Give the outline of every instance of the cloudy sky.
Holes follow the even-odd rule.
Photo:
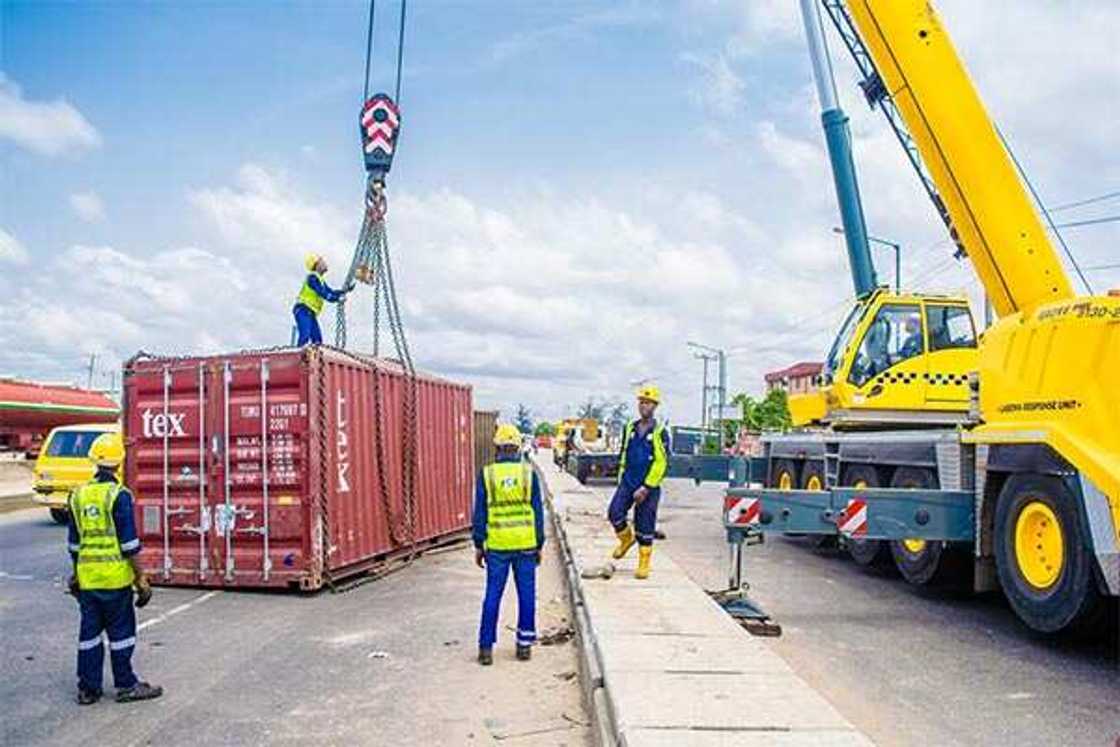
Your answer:
[[[539,415],[555,417],[586,397],[629,397],[634,380],[652,378],[666,390],[668,416],[678,423],[698,419],[700,371],[687,340],[728,348],[731,391],[758,391],[764,371],[822,356],[852,295],[837,216],[795,0],[691,0],[664,2],[414,0],[409,9],[402,104],[405,125],[390,183],[389,229],[412,347],[420,366],[475,385],[477,405],[505,409],[524,401]],[[366,2],[0,2],[0,374],[83,382],[90,353],[98,355],[97,384],[134,351],[211,353],[286,342],[304,251],[321,251],[332,261],[336,284],[357,238],[364,179],[356,133],[365,39]],[[937,4],[992,113],[1048,205],[1060,206],[1120,190],[1120,57],[1115,50],[1120,4],[1107,0],[941,0]],[[903,280],[921,289],[980,292],[968,267],[953,260],[949,243],[888,129],[860,99],[853,68],[832,39],[842,100],[852,118],[857,164],[871,231],[904,244]],[[1069,228],[1065,236],[1083,266],[1120,264],[1120,223]],[[396,3],[384,1],[373,87],[390,86]],[[1116,198],[1062,210],[1054,215],[1066,223],[1120,214]],[[360,348],[370,341],[369,298],[358,298],[350,314],[352,344]],[[1091,270],[1097,289],[1120,286],[1120,268]],[[892,279],[890,255],[877,253],[881,280]]]

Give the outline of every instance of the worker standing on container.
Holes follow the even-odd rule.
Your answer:
[[[543,511],[539,481],[530,464],[522,460],[520,452],[521,434],[513,424],[500,424],[495,431],[494,443],[497,448],[496,462],[484,467],[478,475],[473,516],[473,536],[476,564],[486,569],[486,585],[480,623],[478,661],[482,665],[492,665],[501,600],[512,567],[518,598],[518,617],[516,639],[516,657],[520,660],[530,660],[532,644],[536,641],[535,613],[536,569],[540,562],[544,536]]]
[[[137,628],[132,588],[137,592],[136,607],[143,607],[151,599],[151,587],[137,560],[140,544],[135,525],[132,496],[128,489],[119,483],[115,473],[123,461],[124,451],[120,433],[106,433],[98,437],[90,447],[89,457],[97,467],[92,481],[74,490],[69,498],[68,544],[74,571],[69,581],[70,592],[78,599],[81,614],[78,647],[78,704],[85,705],[96,703],[102,695],[104,650],[102,632],[107,634],[117,702],[126,702],[159,698],[163,689],[139,680],[130,664],[135,649]]]
[[[646,579],[649,575],[653,541],[656,536],[656,521],[662,483],[668,467],[669,439],[666,428],[653,417],[661,398],[658,388],[652,385],[643,387],[638,394],[639,419],[628,423],[623,433],[619,467],[619,482],[608,509],[608,518],[616,532],[619,542],[612,554],[615,559],[622,559],[636,542],[639,546],[639,562],[635,574],[637,579]],[[628,524],[627,516],[633,506],[634,529]]]
[[[325,302],[337,303],[343,299],[349,289],[337,290],[331,289],[325,282],[323,277],[329,268],[321,255],[310,253],[305,256],[305,266],[307,273],[293,309],[298,335],[297,346],[301,347],[307,344],[322,344],[322,336],[318,318]]]

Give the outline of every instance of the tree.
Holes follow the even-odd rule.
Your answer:
[[[556,432],[555,426],[551,423],[547,421],[540,421],[535,428],[534,435],[539,436],[554,436]]]
[[[607,424],[609,432],[614,433],[621,433],[629,419],[629,404],[625,401],[619,401],[611,406],[610,413],[607,419]]]
[[[605,408],[605,403],[596,403],[593,397],[589,396],[586,402],[577,407],[577,417],[584,419],[589,419],[602,420]]]
[[[742,414],[741,422],[748,430],[756,432],[766,430],[785,430],[791,427],[791,420],[789,412],[786,392],[780,389],[776,389],[767,393],[765,397],[760,400],[741,392],[733,398],[732,404],[740,407]]]
[[[514,419],[514,423],[518,428],[521,433],[526,434],[532,433],[533,429],[533,423],[530,410],[523,404],[518,403],[516,413]]]

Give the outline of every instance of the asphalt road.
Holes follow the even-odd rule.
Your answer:
[[[864,571],[835,550],[815,550],[804,541],[779,538],[746,550],[746,576],[754,597],[783,628],[783,636],[771,642],[797,673],[826,696],[848,718],[880,745],[1097,745],[1107,747],[1120,744],[1120,672],[1115,613],[1096,637],[1052,640],[1035,636],[1022,626],[999,594],[975,596],[956,588],[922,590],[909,586],[891,571]],[[717,486],[670,480],[660,508],[661,527],[669,537],[661,546],[702,586],[721,589],[727,585],[728,553],[720,521],[721,489]]]
[[[61,582],[69,572],[64,528],[52,523],[45,510],[35,508],[0,516],[0,745],[58,744],[165,745],[190,744],[447,744],[586,745],[590,737],[581,703],[573,644],[536,648],[532,662],[514,661],[512,632],[501,628],[493,668],[474,663],[479,607],[484,579],[468,546],[420,558],[405,570],[341,594],[302,595],[157,588],[152,603],[139,613],[141,629],[134,664],[140,677],[165,686],[166,696],[154,702],[121,705],[108,698],[91,707],[74,704],[78,611],[73,599],[63,594]],[[539,630],[570,616],[555,554],[547,554],[539,576]],[[506,595],[502,624],[516,621],[512,583]],[[106,661],[106,693],[113,693]]]

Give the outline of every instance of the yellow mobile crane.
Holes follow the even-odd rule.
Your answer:
[[[970,381],[971,418],[955,429],[819,435],[822,490],[730,490],[728,500],[760,500],[759,525],[762,531],[838,535],[857,541],[889,540],[902,574],[915,583],[927,582],[939,568],[944,550],[953,544],[970,547],[976,590],[1002,588],[1016,614],[1032,629],[1053,633],[1092,619],[1102,597],[1120,595],[1120,363],[1120,291],[1077,297],[1011,158],[929,0],[820,0],[819,8],[832,20],[863,74],[861,85],[870,103],[883,109],[957,244],[971,262],[999,318],[980,338],[977,368]],[[812,460],[779,441],[767,445],[770,474],[783,465],[803,471]],[[872,328],[857,323],[848,337],[837,341],[850,366]]]

